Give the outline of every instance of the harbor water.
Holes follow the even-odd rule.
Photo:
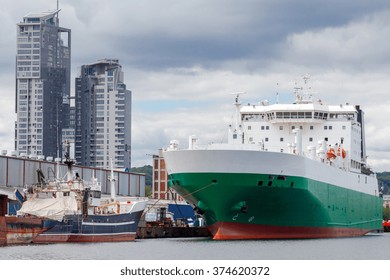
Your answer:
[[[27,245],[8,246],[0,247],[0,260],[7,260],[390,260],[390,233],[384,233],[360,237],[323,239],[275,240],[251,240],[215,241],[210,238],[173,238],[151,239],[138,239],[134,242],[114,243],[79,243]]]

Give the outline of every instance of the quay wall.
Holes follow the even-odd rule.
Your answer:
[[[46,180],[50,179],[54,179],[57,173],[57,168],[59,168],[59,173],[61,178],[65,178],[67,169],[67,165],[50,161],[10,156],[0,155],[0,186],[21,188],[27,185],[38,183],[37,169],[40,169],[44,175]],[[124,172],[115,170],[114,175],[116,179],[115,184],[116,194],[120,195],[145,197],[145,174],[129,172]],[[81,166],[75,165],[73,168],[74,172],[77,172],[81,178],[87,181],[91,180],[94,176],[101,184],[103,193],[110,194],[110,181],[109,183],[110,170],[98,168]]]

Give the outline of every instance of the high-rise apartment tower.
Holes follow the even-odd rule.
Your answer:
[[[117,59],[104,59],[92,64],[82,66],[80,76],[76,78],[75,115],[75,157],[77,162],[82,165],[105,168],[109,168],[112,160],[115,168],[130,169],[131,165],[131,91],[126,89],[124,82],[124,75],[122,68]]]
[[[40,155],[57,157],[62,155],[62,142],[61,137],[62,129],[68,127],[69,117],[70,75],[71,47],[71,30],[59,26],[58,14],[60,10],[58,10],[36,13],[30,13],[23,17],[23,21],[17,24],[16,86],[16,107],[17,119],[15,125],[15,150],[21,154],[30,155]]]

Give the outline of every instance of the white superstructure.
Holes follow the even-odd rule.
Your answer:
[[[312,95],[295,90],[296,99],[293,104],[270,104],[266,101],[242,106],[236,98],[236,107],[239,112],[239,119],[236,125],[230,125],[228,143],[233,144],[243,144],[255,147],[261,150],[277,152],[300,154],[311,158],[322,157],[325,161],[327,152],[332,148],[337,156],[332,162],[348,169],[359,171],[365,166],[366,162],[364,135],[364,116],[359,107],[348,104],[328,105],[320,100],[313,100]]]
[[[302,87],[295,91],[295,102],[291,104],[276,104],[270,105],[266,100],[256,104],[241,105],[238,93],[235,100],[236,118],[229,127],[228,139],[227,143],[219,144],[214,143],[208,144],[206,148],[197,144],[197,138],[193,135],[189,136],[189,143],[188,154],[184,151],[175,156],[175,160],[170,160],[171,154],[165,152],[174,151],[179,151],[179,145],[176,140],[172,140],[169,147],[164,150],[164,156],[170,163],[167,169],[168,173],[177,172],[221,172],[234,173],[238,172],[247,173],[258,173],[261,165],[262,173],[296,175],[372,194],[378,196],[376,176],[366,164],[364,125],[364,114],[360,107],[348,104],[328,105],[320,100],[314,100],[311,94],[305,93]],[[217,158],[218,164],[214,162],[213,157]],[[185,154],[181,160],[179,154]]]

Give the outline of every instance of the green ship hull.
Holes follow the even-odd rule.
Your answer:
[[[322,238],[352,236],[360,236],[369,232],[382,231],[382,198],[377,196],[298,176],[288,176],[272,174],[224,173],[214,173],[198,172],[194,173],[185,172],[170,174],[169,178],[171,187],[191,203],[204,218],[215,239],[247,239],[270,238]]]

